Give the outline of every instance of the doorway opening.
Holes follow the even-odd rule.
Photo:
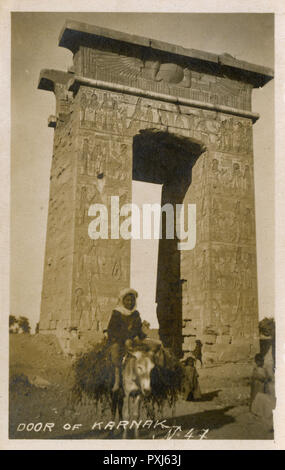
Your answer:
[[[148,301],[151,312],[142,312],[145,319],[159,328],[159,335],[165,347],[170,348],[176,355],[181,356],[182,350],[182,281],[180,273],[180,264],[181,252],[176,248],[179,241],[175,229],[173,238],[166,238],[166,215],[163,211],[160,220],[162,238],[158,240],[138,240],[141,244],[139,252],[135,254],[136,240],[132,240],[131,271],[131,285],[136,286],[140,296],[146,301],[140,301],[144,308],[148,308]],[[138,199],[140,204],[147,202],[152,192],[155,202],[162,206],[169,204],[173,206],[175,219],[176,204],[183,204],[186,193],[191,183],[192,168],[200,154],[204,151],[203,145],[199,142],[178,135],[151,129],[141,131],[133,138],[133,187],[134,203]],[[148,252],[141,265],[138,257],[143,257],[143,251]],[[157,322],[154,318],[154,294],[155,292],[156,314]]]
[[[139,294],[137,305],[143,319],[149,323],[150,328],[155,329],[159,329],[159,325],[157,317],[156,289],[157,279],[157,268],[159,243],[159,239],[131,239],[131,285]],[[140,210],[140,228],[143,224],[142,218],[143,204],[160,204],[161,198],[162,185],[139,181],[132,181],[132,203],[136,204]]]

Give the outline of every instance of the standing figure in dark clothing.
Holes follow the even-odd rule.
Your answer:
[[[194,357],[190,356],[184,361],[184,372],[182,378],[182,385],[181,389],[184,400],[197,400],[201,399],[201,393],[198,378],[199,376],[195,367],[195,361]]]
[[[255,363],[256,365],[253,370],[252,374],[251,383],[250,405],[250,409],[252,412],[252,405],[258,393],[262,394],[263,396],[265,393],[265,388],[266,384],[270,381],[270,378],[267,371],[264,366],[264,358],[262,354],[259,353],[255,355]]]
[[[121,362],[127,346],[132,345],[133,341],[145,339],[146,335],[142,330],[142,323],[140,315],[136,308],[136,300],[138,295],[135,290],[128,288],[121,291],[117,305],[112,313],[107,330],[109,343],[110,343],[111,359],[115,367],[115,382],[112,391],[114,392],[118,390],[120,385],[120,370]]]

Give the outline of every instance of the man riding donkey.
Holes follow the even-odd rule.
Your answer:
[[[134,289],[126,288],[120,292],[120,293],[117,305],[113,311],[111,316],[107,330],[108,336],[108,342],[110,346],[111,360],[115,369],[115,378],[112,390],[115,393],[120,387],[120,371],[123,358],[128,350],[139,348],[147,348],[155,353],[162,346],[160,341],[147,338],[147,335],[143,331],[141,318],[136,306],[138,294]]]

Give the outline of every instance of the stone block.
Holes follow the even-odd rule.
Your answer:
[[[217,336],[215,335],[203,335],[201,340],[203,344],[215,344],[216,342]]]
[[[216,344],[221,344],[223,345],[230,344],[231,340],[231,336],[229,335],[219,335],[216,340]]]
[[[215,346],[217,345],[214,345],[204,344],[202,348],[202,354],[204,355],[205,353],[216,352],[216,348]]]
[[[189,326],[184,327],[182,330],[183,337],[184,336],[191,336],[189,337],[193,336],[196,336],[197,332],[197,329],[192,326],[189,325]]]

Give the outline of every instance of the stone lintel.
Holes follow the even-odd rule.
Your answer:
[[[259,119],[259,114],[248,111],[230,107],[228,106],[213,104],[185,98],[140,89],[124,85],[76,76],[77,75],[72,75],[67,85],[67,89],[76,94],[80,87],[83,86],[92,87],[115,92],[128,94],[171,103],[178,105],[183,105],[232,115],[248,118],[255,122]]]
[[[70,50],[74,53],[78,50],[80,46],[84,46],[96,48],[97,40],[104,37],[108,43],[123,43],[152,50],[159,54],[167,53],[184,59],[188,59],[190,68],[192,63],[200,63],[203,67],[208,69],[208,73],[211,74],[216,71],[231,75],[233,72],[240,81],[246,81],[250,83],[255,87],[262,87],[274,77],[274,71],[270,68],[250,63],[237,59],[226,53],[219,55],[198,50],[185,48],[181,46],[143,37],[117,31],[71,20],[67,20],[61,32],[59,39],[59,46],[64,47]]]
[[[176,149],[174,150],[181,153],[179,154],[191,154],[194,163],[198,157],[207,150],[207,146],[200,141],[192,137],[189,139],[188,137],[180,136],[162,131],[157,129],[143,129],[145,130],[140,130],[140,134],[150,147],[155,145],[160,146],[160,148],[166,147]]]

